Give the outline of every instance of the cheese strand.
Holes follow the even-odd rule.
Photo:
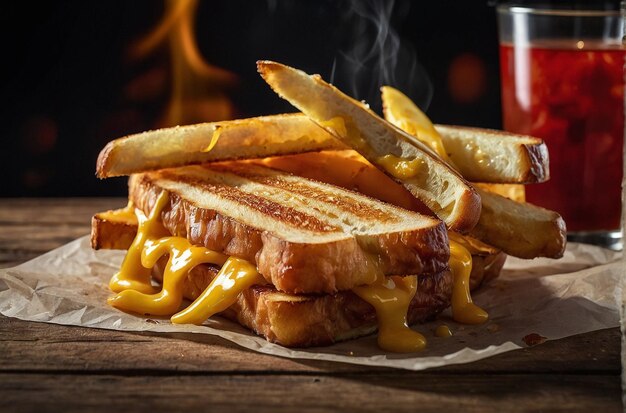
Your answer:
[[[172,323],[180,324],[184,323],[193,324],[201,324],[208,318],[217,313],[225,310],[233,304],[241,292],[255,284],[263,284],[267,283],[257,271],[255,266],[244,260],[238,258],[230,257],[223,265],[218,274],[200,296],[189,306],[185,309],[171,317]]]
[[[187,239],[180,237],[166,237],[147,244],[141,255],[141,262],[145,268],[151,268],[156,264],[157,260],[166,254],[170,255],[163,274],[163,286],[160,292],[153,294],[147,294],[134,290],[125,290],[108,300],[109,304],[118,308],[139,313],[155,315],[170,315],[178,311],[183,299],[183,289],[184,282],[190,270],[199,264],[208,263],[222,265],[226,260],[226,256],[202,247],[193,246]]]
[[[417,276],[396,277],[398,276],[386,277],[380,272],[378,279],[373,284],[354,288],[352,291],[375,308],[378,322],[378,344],[380,348],[394,352],[414,352],[424,349],[426,345],[426,340],[424,336],[408,327],[407,320],[407,313],[411,302],[417,290]]]
[[[109,288],[114,292],[118,293],[125,290],[134,290],[151,295],[157,291],[151,284],[151,270],[141,265],[141,255],[146,242],[152,239],[167,235],[167,231],[160,222],[160,215],[163,209],[169,200],[168,192],[162,191],[158,197],[154,207],[147,218],[139,209],[134,210],[138,221],[138,230],[134,240],[127,252],[120,269],[111,279],[109,283]]]
[[[451,304],[453,319],[458,322],[466,324],[482,324],[488,320],[488,313],[473,303],[470,292],[469,282],[472,266],[472,258],[470,252],[459,242],[450,239],[450,259],[449,264],[454,278]]]

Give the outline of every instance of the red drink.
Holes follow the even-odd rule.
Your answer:
[[[544,138],[549,150],[551,179],[545,183],[526,186],[527,201],[557,211],[563,216],[569,231],[615,230],[619,228],[621,212],[621,188],[624,127],[624,49],[595,48],[580,41],[571,47],[564,47],[564,42],[552,42],[548,44],[535,44],[526,48],[502,43],[500,50],[504,128],[509,131]]]

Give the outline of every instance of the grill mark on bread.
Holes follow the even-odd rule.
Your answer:
[[[326,232],[306,231],[300,228],[298,237],[291,237],[291,225],[248,208],[237,211],[236,216],[250,214],[252,218],[245,223],[230,216],[236,212],[228,209],[232,205],[243,204],[220,197],[203,188],[185,185],[179,175],[190,176],[228,186],[237,181],[243,191],[250,189],[241,177],[208,171],[196,166],[134,175],[129,178],[129,197],[146,213],[152,209],[161,190],[171,191],[170,205],[165,208],[161,217],[165,226],[173,235],[186,237],[193,243],[213,250],[245,259],[256,264],[259,272],[280,291],[291,293],[334,293],[368,283],[369,256],[354,236],[348,236],[344,231]],[[408,226],[391,233],[371,234],[371,246],[381,255],[380,268],[385,275],[427,274],[447,269],[449,254],[444,223],[427,218],[424,223],[418,214],[415,220],[402,221]],[[170,181],[165,178],[168,172],[175,178]],[[414,222],[422,223],[415,227]]]
[[[276,219],[302,229],[318,232],[331,232],[342,231],[339,227],[331,225],[321,221],[315,217],[287,206],[282,205],[264,198],[240,190],[235,187],[209,182],[204,178],[187,175],[180,175],[167,171],[159,171],[159,179],[166,179],[178,181],[214,193],[222,198],[236,202]]]
[[[330,204],[339,209],[350,212],[362,218],[385,221],[392,223],[396,223],[401,221],[401,217],[384,210],[379,209],[358,201],[351,197],[326,192],[315,187],[307,183],[286,179],[290,174],[259,166],[254,166],[232,163],[227,164],[204,166],[207,168],[218,171],[231,173],[244,178],[252,180],[265,185],[281,189],[324,203]],[[342,188],[336,188],[342,192],[350,192]],[[265,169],[261,172],[253,172],[261,170],[260,168]]]

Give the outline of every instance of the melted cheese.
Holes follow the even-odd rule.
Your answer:
[[[425,113],[406,96],[395,88],[389,86],[385,86],[381,89],[385,108],[385,118],[396,125],[401,129],[416,138],[431,149],[448,164],[453,165],[445,149],[441,136]]]
[[[488,314],[479,307],[473,304],[470,292],[469,281],[472,265],[472,260],[470,252],[461,243],[450,238],[450,267],[453,274],[453,285],[452,300],[451,304],[453,319],[458,322],[466,324],[480,324],[488,321]]]
[[[143,314],[160,315],[170,315],[178,311],[183,299],[183,284],[190,270],[197,265],[204,263],[223,264],[226,260],[225,256],[202,247],[192,246],[187,239],[180,237],[166,237],[146,244],[141,256],[141,261],[144,268],[152,268],[163,255],[169,254],[169,258],[163,274],[163,285],[160,292],[153,294],[148,294],[130,289],[121,292],[109,300],[109,304],[118,308]]]
[[[361,135],[356,127],[353,126],[350,119],[338,116],[325,121],[319,122],[319,124],[333,134],[346,141],[359,152],[363,153],[366,157],[373,153],[370,146]],[[388,173],[397,178],[402,179],[407,179],[416,176],[422,171],[425,166],[424,161],[417,159],[406,159],[390,154],[375,158],[375,162],[384,168]]]
[[[452,231],[448,231],[448,235],[451,242],[455,242],[459,244],[464,248],[468,250],[470,254],[474,255],[475,254],[485,254],[489,255],[498,253],[499,250],[477,239],[462,235],[458,233]]]
[[[396,352],[414,352],[424,349],[426,345],[426,340],[424,336],[408,327],[407,316],[409,305],[417,290],[417,276],[398,277],[394,276],[386,277],[379,272],[379,277],[373,284],[354,288],[352,291],[375,308],[378,322],[378,344],[381,349]]]
[[[188,307],[182,311],[172,316],[171,321],[174,323],[181,323],[200,324],[209,317],[228,308],[236,301],[237,297],[242,290],[249,288],[255,284],[264,284],[265,280],[257,271],[255,266],[244,260],[238,258],[230,257],[222,267],[218,274],[200,296]]]
[[[147,218],[139,209],[135,210],[138,222],[138,229],[137,234],[124,259],[119,272],[112,277],[109,283],[109,288],[115,292],[119,292],[130,289],[145,293],[152,294],[156,292],[151,283],[151,269],[144,267],[141,263],[141,254],[146,243],[152,240],[168,234],[167,230],[160,224],[160,213],[169,200],[167,192],[163,191],[159,196],[153,209]]]
[[[337,136],[344,140],[349,142],[349,146],[351,146],[360,152],[372,153],[372,151],[369,145],[361,135],[356,127],[352,123],[351,119],[340,116],[337,116],[327,120],[318,123],[332,134]]]
[[[265,282],[251,264],[243,260],[226,256],[206,248],[192,245],[186,238],[169,236],[161,237],[167,232],[160,222],[159,217],[169,198],[167,192],[163,191],[158,198],[153,210],[148,217],[137,210],[139,224],[137,234],[118,273],[114,275],[110,283],[111,289],[119,294],[108,300],[109,304],[117,308],[142,314],[161,315],[171,315],[179,311],[183,298],[183,286],[190,270],[199,264],[208,263],[223,265],[219,274],[201,295],[187,309],[171,318],[173,322],[194,323],[201,323],[209,316],[223,310],[232,305],[241,291],[256,283]],[[157,292],[150,283],[150,270],[164,254],[169,256],[163,275],[163,285],[161,291]]]
[[[326,129],[330,129],[330,132],[342,138],[348,138],[348,133],[344,119],[340,116],[337,116],[330,119],[323,121],[319,122],[320,126]]]
[[[451,337],[453,334],[449,327],[447,325],[443,324],[437,327],[435,331],[435,335],[438,337]]]
[[[409,179],[419,174],[425,168],[425,163],[419,159],[406,159],[389,154],[377,159],[377,163],[381,165],[389,174],[399,179]]]
[[[111,210],[103,212],[98,213],[97,215],[100,219],[117,222],[122,221],[127,222],[131,224],[138,222],[135,213],[135,209],[133,203],[129,200],[127,206],[121,209]]]
[[[211,140],[209,144],[206,148],[202,149],[201,152],[208,152],[212,150],[217,143],[220,137],[224,127],[220,125],[217,125],[211,137]]]

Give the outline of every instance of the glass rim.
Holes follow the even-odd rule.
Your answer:
[[[571,9],[545,9],[534,7],[530,7],[510,5],[499,5],[496,7],[498,13],[508,12],[510,13],[539,15],[550,16],[573,17],[622,17],[622,11],[618,10],[594,9],[577,10]]]

